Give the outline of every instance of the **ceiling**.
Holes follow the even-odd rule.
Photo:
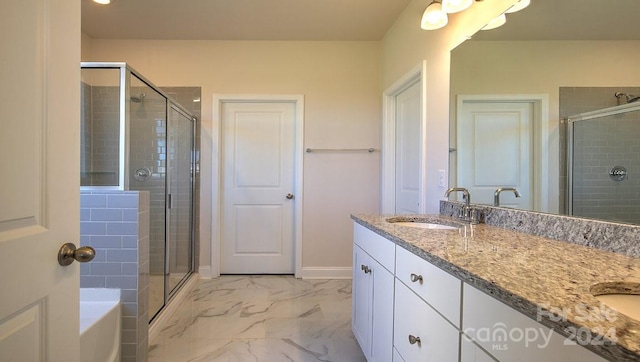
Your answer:
[[[199,40],[260,40],[379,41],[411,0],[112,0],[111,5],[99,5],[90,0],[82,0],[82,31],[93,38],[120,39]]]
[[[486,31],[480,31],[473,36],[472,40],[640,40],[640,0],[531,0],[531,5],[517,13],[506,14],[507,20],[506,24],[499,28]]]
[[[379,41],[411,0],[112,0],[111,5],[99,5],[90,0],[82,0],[82,31],[93,38],[116,39],[202,40],[230,40]],[[640,40],[640,0],[531,0],[531,5],[520,12],[507,14],[507,23],[502,27],[489,31],[481,31],[474,35],[473,40]],[[426,6],[430,0],[424,0]]]

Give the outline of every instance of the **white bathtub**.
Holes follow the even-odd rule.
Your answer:
[[[121,311],[120,294],[120,289],[84,288],[80,288],[80,354],[82,362],[120,362]]]

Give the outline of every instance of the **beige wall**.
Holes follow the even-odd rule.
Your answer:
[[[212,94],[305,94],[305,147],[324,148],[380,148],[381,92],[425,59],[427,63],[426,126],[426,199],[428,212],[436,212],[444,189],[437,187],[437,170],[448,168],[449,52],[467,37],[511,5],[516,0],[497,0],[475,3],[471,9],[451,16],[448,27],[437,31],[424,31],[419,28],[420,18],[426,6],[425,1],[415,0],[403,12],[381,42],[263,42],[241,41],[152,41],[83,39],[83,61],[125,61],[159,86],[202,86],[203,131],[201,237],[201,266],[209,266],[211,230],[205,227],[211,223],[211,172],[211,152]],[[302,269],[323,268],[345,272],[351,265],[351,230],[350,213],[378,212],[380,201],[380,153],[343,155],[305,154]]]
[[[455,95],[464,94],[547,94],[549,99],[549,141],[549,198],[550,212],[557,212],[559,195],[558,183],[559,175],[559,91],[559,87],[636,86],[640,85],[640,72],[635,71],[640,53],[640,42],[632,41],[470,41],[455,49],[452,59],[451,80],[451,109],[455,110]]]
[[[428,213],[437,213],[441,199],[445,189],[438,186],[438,170],[448,168],[449,108],[449,87],[450,51],[487,23],[512,5],[517,0],[498,0],[475,2],[471,8],[460,13],[449,15],[449,24],[440,30],[424,31],[419,26],[422,14],[429,2],[414,0],[408,6],[382,40],[382,81],[383,89],[387,88],[417,65],[426,59],[426,135],[425,184],[426,192],[424,201]]]
[[[281,42],[229,41],[152,41],[87,39],[83,36],[83,61],[125,61],[158,86],[202,86],[202,155],[201,266],[211,266],[210,249],[212,212],[211,207],[212,157],[218,157],[211,154],[212,110],[212,94],[303,94],[305,98],[305,120],[304,147],[321,148],[380,148],[380,42]],[[320,154],[304,154],[303,269],[319,268],[319,272],[337,270],[348,275],[352,260],[352,225],[349,217],[351,213],[378,213],[379,197],[379,153],[342,155]]]

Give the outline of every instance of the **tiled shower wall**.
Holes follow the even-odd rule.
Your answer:
[[[81,186],[112,186],[118,184],[119,170],[119,92],[118,87],[108,86],[92,86],[82,83],[83,101],[81,107],[82,116],[81,129]]]
[[[166,160],[159,154],[166,153],[166,128],[164,103],[145,100],[139,103],[131,102],[131,167],[133,172],[137,167],[149,167],[153,173],[152,179],[143,183],[130,178],[130,189],[150,191],[151,208],[157,212],[152,212],[150,237],[151,241],[150,254],[152,273],[162,274],[164,265],[165,216],[164,183],[166,172]],[[82,109],[83,123],[82,121],[81,185],[116,185],[118,176],[119,98],[119,87],[107,86],[92,86],[82,83],[83,100]],[[194,198],[195,204],[194,227],[195,233],[194,238],[195,268],[199,263],[199,228],[200,186],[199,163],[201,109],[200,105],[201,87],[162,87],[161,89],[198,119],[196,123],[195,155],[196,161]],[[171,259],[176,261],[188,259],[183,255],[177,254],[188,252],[183,248],[171,250],[176,256]],[[137,94],[150,91],[133,87],[130,94]],[[186,270],[188,265],[172,264],[176,270]]]
[[[147,361],[149,314],[148,316],[149,224],[149,193],[134,191],[81,191],[81,244],[91,246],[96,249],[96,257],[89,263],[81,264],[80,288],[117,288],[121,290],[122,310],[121,362]]]
[[[640,111],[626,114],[579,122],[574,126],[574,184],[573,203],[574,215],[593,218],[635,223],[640,223],[640,138]],[[613,95],[617,92],[640,94],[640,87],[633,88],[625,87],[560,87],[560,117],[564,118],[577,114],[615,106],[619,104],[619,100]],[[561,183],[561,200],[566,201],[566,192],[568,185],[566,157],[567,129],[566,125],[560,129],[561,163],[560,167]],[[628,179],[621,181],[612,181],[607,173],[614,166],[624,166],[628,172]],[[565,201],[561,206],[561,212],[569,211]]]

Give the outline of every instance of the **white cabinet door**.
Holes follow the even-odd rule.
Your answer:
[[[460,362],[495,362],[496,360],[471,341],[466,335],[462,335],[461,340],[461,357]]]
[[[394,301],[394,276],[390,273],[373,259],[371,259],[372,268],[371,277],[373,280],[372,287],[372,346],[371,361],[386,362],[391,361],[392,357],[393,341],[393,323]]]
[[[379,256],[388,267],[392,269],[394,264],[395,244],[388,240],[359,225],[354,225],[353,263],[352,329],[368,361],[388,362],[392,360],[393,344],[394,280],[393,274],[376,260],[375,256]]]
[[[579,345],[565,345],[566,338],[477,289],[464,283],[463,318],[463,332],[490,353],[495,358],[500,361],[539,362],[537,361],[554,362],[578,361],[585,362],[604,362],[604,359]]]
[[[402,283],[398,282],[395,287],[394,346],[405,361],[417,361],[458,362],[459,331],[451,324]]]
[[[371,301],[372,287],[371,280],[368,273],[365,273],[364,267],[368,267],[371,260],[369,256],[360,248],[354,244],[353,251],[353,268],[352,291],[352,330],[354,335],[365,355],[369,360],[371,353],[371,327],[372,305]]]

